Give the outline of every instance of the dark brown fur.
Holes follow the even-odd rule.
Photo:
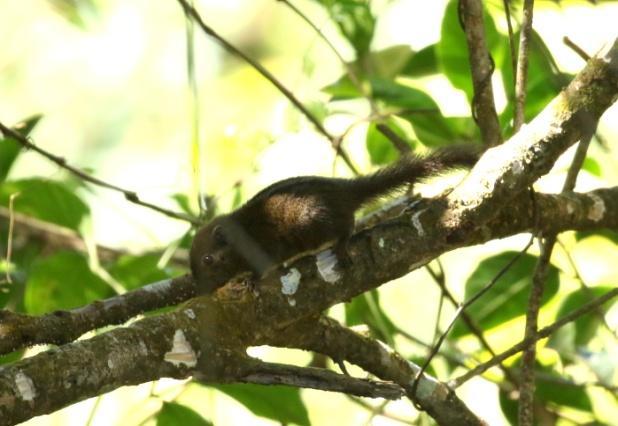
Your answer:
[[[308,176],[291,178],[277,182],[259,192],[245,204],[232,213],[217,217],[198,231],[193,241],[190,256],[191,270],[201,293],[211,293],[239,273],[249,271],[259,277],[273,267],[299,254],[318,249],[328,243],[337,241],[343,247],[354,229],[354,214],[361,206],[402,187],[452,168],[469,167],[475,163],[480,151],[470,144],[439,149],[425,156],[409,155],[395,163],[367,176],[349,179]]]

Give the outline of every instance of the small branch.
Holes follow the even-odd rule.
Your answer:
[[[517,56],[516,52],[514,30],[513,32],[509,1],[511,0],[503,0],[503,3],[508,30],[509,45],[512,70],[513,87],[517,86],[516,85],[517,65]]]
[[[487,47],[483,19],[483,6],[481,0],[459,0],[460,19],[466,36],[474,91],[474,96],[472,100],[472,114],[480,130],[483,142],[487,146],[499,145],[502,141],[499,122],[495,106],[491,78],[495,66]]]
[[[420,370],[418,366],[406,360],[377,340],[363,336],[341,325],[331,318],[323,317],[317,320],[311,319],[300,321],[271,340],[268,344],[299,348],[318,352],[328,355],[342,358],[385,380],[393,381],[405,389],[407,397],[420,404],[439,425],[457,426],[462,425],[483,425],[482,420],[472,413],[461,400],[442,383],[424,373],[420,379],[417,396],[412,394],[412,383]]]
[[[225,50],[236,57],[240,58],[252,67],[267,80],[273,85],[312,123],[319,132],[328,139],[335,150],[354,174],[358,174],[358,171],[351,161],[347,154],[342,149],[340,139],[335,137],[328,132],[321,123],[298,99],[290,90],[286,87],[271,73],[257,61],[251,58],[237,47],[233,45],[207,25],[195,8],[185,0],[177,0],[184,12],[194,20],[204,33],[216,40]]]
[[[563,39],[563,43],[570,48],[581,57],[584,61],[587,61],[592,57],[586,52],[579,46],[571,40],[568,36],[564,36]]]
[[[432,360],[439,351],[448,334],[460,316],[464,319],[465,323],[481,343],[484,348],[493,356],[496,355],[483,334],[482,330],[475,324],[470,316],[466,313],[466,309],[478,300],[497,283],[497,282],[516,262],[522,256],[526,253],[534,240],[530,239],[530,242],[499,271],[492,279],[489,283],[462,304],[458,304],[452,295],[441,280],[435,279],[440,286],[443,295],[445,295],[457,309],[446,329],[439,337],[433,346],[428,356],[421,367],[421,372],[424,372]],[[500,364],[500,367],[508,380],[514,385],[518,385],[518,380],[505,365]],[[416,393],[418,381],[413,384],[413,392]]]
[[[618,295],[618,287],[609,291],[603,295],[566,315],[561,319],[542,329],[537,334],[537,339],[546,338],[563,326],[596,309]],[[453,389],[458,387],[470,379],[481,374],[501,362],[520,352],[525,348],[536,343],[536,340],[522,340],[521,342],[486,362],[478,366],[464,374],[448,382],[448,386]]]
[[[259,361],[252,366],[247,374],[238,378],[238,382],[268,385],[280,384],[302,388],[308,388],[326,391],[338,392],[361,397],[380,398],[395,400],[405,396],[402,388],[396,384],[366,379],[355,378],[324,369],[309,367],[300,367],[282,364],[268,363]]]
[[[26,137],[15,131],[7,127],[0,122],[0,131],[5,137],[9,137],[19,143],[26,148],[33,150],[65,170],[76,176],[83,181],[99,187],[122,193],[126,200],[138,205],[148,208],[173,218],[185,221],[197,226],[201,225],[200,221],[192,217],[182,213],[178,213],[147,202],[141,201],[138,196],[137,193],[109,183],[95,177],[74,166],[69,165],[64,158],[51,153],[41,148],[29,141]]]
[[[537,333],[538,315],[540,310],[541,300],[547,278],[551,255],[555,241],[555,234],[552,234],[540,242],[541,253],[533,275],[526,316],[525,335],[524,340],[533,342],[537,340]],[[536,354],[536,348],[533,343],[525,348],[522,357],[522,364],[521,377],[519,389],[519,395],[518,414],[519,424],[523,426],[532,426],[534,417],[535,368]]]
[[[334,45],[324,34],[304,13],[288,0],[275,0],[284,4],[289,8],[306,23],[312,28],[319,37],[330,49],[335,55],[345,69],[348,76],[349,76],[350,80],[364,97],[372,104],[373,100],[366,90],[359,78],[350,64],[346,61],[338,50]]]
[[[526,315],[525,340],[537,340],[538,315],[540,310],[541,300],[547,278],[551,257],[557,238],[557,233],[550,233],[540,243],[541,253],[533,277]],[[522,367],[518,411],[519,424],[529,426],[533,425],[534,415],[535,373],[536,351],[536,345],[530,345],[524,350],[522,358]],[[569,193],[574,189],[578,174],[584,162],[591,139],[595,131],[594,120],[591,120],[586,131],[587,135],[580,141],[564,182],[562,193]]]
[[[411,152],[411,149],[407,142],[396,133],[389,127],[385,124],[379,122],[376,126],[377,130],[381,133],[388,139],[392,142],[393,145],[402,155]]]
[[[516,133],[526,120],[524,115],[526,96],[529,47],[532,27],[534,0],[524,0],[523,13],[520,35],[515,91],[515,100],[514,129]]]

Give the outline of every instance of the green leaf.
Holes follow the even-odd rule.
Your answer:
[[[255,415],[271,419],[281,424],[294,423],[303,426],[309,426],[310,423],[307,410],[300,397],[300,392],[298,388],[294,388],[274,385],[270,386],[247,384],[220,384],[211,386],[233,398],[250,410]]]
[[[370,45],[374,35],[376,20],[372,14],[369,4],[366,0],[318,0],[328,11],[332,19],[338,27],[341,33],[355,49],[358,58],[363,58],[369,51]]]
[[[422,91],[396,82],[391,80],[374,77],[370,79],[372,94],[373,98],[377,100],[383,101],[386,105],[407,110],[433,110],[439,113],[439,109],[436,103],[429,95]]]
[[[205,419],[197,412],[187,406],[171,402],[164,402],[156,417],[156,426],[175,426],[179,425],[188,426],[209,426],[213,424]]]
[[[20,193],[14,200],[14,207],[17,211],[33,217],[78,231],[80,223],[84,217],[89,214],[88,206],[73,192],[67,189],[63,183],[35,178],[16,181],[7,181],[0,184],[0,205],[8,206],[10,195]]]
[[[351,302],[345,304],[345,312],[346,324],[349,326],[364,324],[368,326],[375,335],[379,336],[380,339],[386,342],[392,342],[392,337],[396,332],[397,328],[380,306],[379,298],[379,294],[375,289],[353,298]]]
[[[495,284],[480,300],[470,306],[466,311],[474,320],[481,330],[487,330],[512,319],[525,314],[534,270],[537,263],[537,257],[525,253]],[[505,252],[482,261],[466,282],[465,299],[469,299],[489,283],[518,253],[514,252]],[[546,303],[557,293],[559,285],[559,277],[558,270],[550,264],[542,298],[542,304]],[[451,332],[451,337],[460,337],[469,333],[469,329],[459,320]]]
[[[605,238],[617,244],[618,244],[618,234],[615,230],[607,229],[594,229],[596,230],[584,231],[578,231],[575,233],[575,237],[578,242],[586,238],[598,236]]]
[[[411,55],[409,59],[401,71],[401,75],[417,78],[439,73],[436,51],[436,44],[426,47]]]
[[[385,136],[377,127],[378,123],[373,122],[369,124],[366,135],[366,146],[372,163],[378,165],[388,164],[394,161],[399,157],[400,153],[395,147],[392,141]],[[404,130],[393,119],[389,119],[382,123],[382,124],[386,125],[396,134],[411,147],[413,144],[407,141],[407,136]]]
[[[558,374],[549,366],[542,366],[537,362],[535,365],[536,375],[534,400],[543,406],[554,405],[565,406],[588,412],[592,409],[591,401],[586,392],[585,387],[570,384],[564,381],[562,376]],[[503,412],[511,424],[517,424],[517,402],[509,397],[510,391],[501,390],[499,395],[500,405]],[[519,368],[521,365],[521,359],[516,364]]]
[[[409,64],[410,60],[416,56],[412,50],[408,45],[394,45],[379,51],[374,51],[369,54],[368,59],[371,70],[371,76],[387,79],[393,79],[401,73],[405,66]],[[368,74],[362,67],[357,60],[352,64],[354,68],[358,70],[363,75]]]
[[[62,251],[41,259],[32,265],[30,275],[27,280],[24,301],[25,307],[27,312],[38,315],[60,309],[69,309],[84,305],[97,299],[101,299],[110,296],[112,292],[105,282],[91,271],[84,256],[76,252]]]
[[[72,23],[72,24],[81,28],[86,28],[90,22],[95,21],[95,19],[99,17],[100,13],[99,6],[96,0],[50,0],[51,4],[54,6],[58,13],[62,15],[66,20]]]
[[[583,164],[582,168],[591,174],[595,176],[600,177],[602,174],[601,164],[595,159],[591,157],[586,157]]]
[[[127,255],[121,256],[107,271],[128,290],[136,289],[146,284],[169,278],[169,274],[157,266],[160,256],[156,254],[147,254],[139,256]]]
[[[441,38],[436,47],[436,55],[442,71],[454,87],[464,91],[470,101],[474,95],[471,77],[466,36],[460,24],[458,10],[458,0],[451,0],[446,7],[441,26]],[[508,45],[508,39],[498,33],[492,18],[485,10],[483,16],[486,40],[488,48],[497,64],[501,56],[502,51],[499,47]]]
[[[600,286],[589,288],[583,288],[573,292],[564,298],[556,315],[557,320],[578,308],[594,300],[612,289],[612,287],[606,286]],[[598,315],[594,312],[580,317],[573,322],[574,327],[570,329],[574,334],[572,341],[575,346],[572,350],[574,352],[576,347],[585,345],[597,334],[597,330],[602,323]],[[613,303],[607,303],[597,309],[597,313],[605,314],[611,307]],[[552,338],[548,344],[552,345]],[[618,301],[613,302],[618,304]]]
[[[22,149],[22,145],[10,138],[0,139],[0,182],[5,180],[12,166]],[[15,130],[27,137],[42,117],[41,115],[35,115],[25,120],[21,123],[15,126]]]

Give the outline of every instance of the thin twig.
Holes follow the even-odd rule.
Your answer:
[[[618,295],[618,288],[614,288],[603,295],[590,302],[566,315],[559,320],[540,330],[537,334],[537,340],[547,337],[563,326],[596,309],[605,303]],[[489,369],[521,351],[530,345],[535,344],[536,340],[526,340],[524,339],[514,346],[464,374],[448,382],[448,386],[453,389],[461,385],[470,379],[483,373]]]
[[[6,268],[6,281],[8,284],[12,284],[12,281],[10,273],[11,269],[10,265],[12,256],[13,236],[15,216],[14,213],[14,199],[20,195],[19,191],[10,195],[9,200],[9,225],[7,241]]]
[[[469,318],[465,310],[480,298],[495,285],[500,278],[513,266],[518,259],[526,253],[532,244],[534,238],[531,238],[527,245],[502,268],[493,278],[490,282],[463,304],[459,305],[449,324],[432,348],[427,358],[421,367],[420,372],[412,387],[413,396],[416,392],[418,385],[418,379],[429,365],[432,360],[439,351],[443,343],[459,317],[465,318]],[[517,384],[517,380],[505,366],[500,366],[505,375],[513,384]],[[495,354],[480,331],[477,336],[490,353],[495,356]],[[441,288],[444,294],[454,303],[454,299],[443,284]],[[470,317],[466,322],[472,322]],[[440,285],[440,280],[435,281]]]
[[[5,136],[13,139],[28,149],[35,151],[61,168],[80,178],[81,180],[97,186],[119,192],[123,194],[125,199],[133,203],[156,211],[170,217],[188,222],[194,225],[198,226],[202,223],[194,218],[183,213],[178,213],[147,202],[141,201],[138,196],[137,193],[109,183],[95,177],[76,167],[69,165],[64,158],[51,153],[39,147],[33,143],[26,137],[4,125],[0,121],[0,131]]]
[[[376,125],[376,129],[392,142],[393,146],[398,150],[400,154],[404,154],[409,153],[411,149],[407,142],[402,138],[388,126],[383,123],[379,123]]]
[[[550,260],[556,236],[553,234],[539,242],[541,253],[534,272],[526,315],[525,336],[525,340],[534,341],[537,339],[537,332],[538,316],[545,285],[550,265]],[[519,425],[532,426],[534,416],[533,416],[535,384],[534,378],[535,368],[536,348],[534,344],[529,346],[524,350],[522,358],[522,367],[520,379],[518,413]]]
[[[306,23],[307,23],[326,44],[336,56],[344,68],[351,81],[363,96],[371,102],[373,102],[373,100],[366,90],[359,78],[350,64],[346,61],[338,50],[334,45],[314,23],[304,13],[288,0],[276,0],[284,4],[289,8]]]
[[[581,57],[584,61],[587,61],[592,57],[574,42],[567,36],[563,36],[563,43],[570,48]]]
[[[480,130],[483,142],[486,146],[494,146],[501,143],[502,139],[498,117],[495,107],[491,78],[495,65],[487,47],[483,19],[483,6],[481,0],[459,0],[459,6],[460,22],[466,35],[474,93],[472,101],[472,114],[475,121]]]
[[[538,318],[541,302],[550,264],[551,255],[557,239],[557,234],[553,233],[545,236],[540,242],[541,254],[534,272],[526,316],[525,339],[535,341],[537,337]],[[530,345],[523,351],[521,379],[519,394],[518,417],[520,425],[531,426],[534,421],[535,366],[536,354],[536,345]],[[583,164],[594,130],[592,123],[583,122],[586,126],[586,135],[580,141],[564,182],[562,192],[569,192],[574,189],[578,174]]]
[[[207,25],[195,8],[190,5],[186,0],[177,0],[186,14],[192,18],[202,30],[206,34],[214,39],[228,52],[240,58],[252,67],[267,80],[272,84],[312,123],[319,132],[329,140],[336,151],[353,173],[358,174],[358,171],[341,147],[341,139],[334,136],[329,133],[315,115],[310,112],[287,87],[286,87],[271,73],[262,65],[257,61],[251,58],[245,53],[224,38]]]
[[[515,43],[515,38],[512,23],[510,9],[509,0],[503,0],[503,2],[508,30],[508,35],[512,70],[513,88],[516,84],[517,66],[517,57]]]
[[[514,130],[517,132],[521,127],[525,120],[524,114],[526,97],[527,83],[527,76],[529,53],[533,16],[533,12],[534,0],[524,0],[523,14],[521,27],[518,57],[515,90],[515,99]]]

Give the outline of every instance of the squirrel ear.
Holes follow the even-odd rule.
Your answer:
[[[212,232],[212,235],[214,239],[217,243],[222,245],[227,243],[226,242],[226,241],[221,225],[216,225],[218,226],[215,226]]]

